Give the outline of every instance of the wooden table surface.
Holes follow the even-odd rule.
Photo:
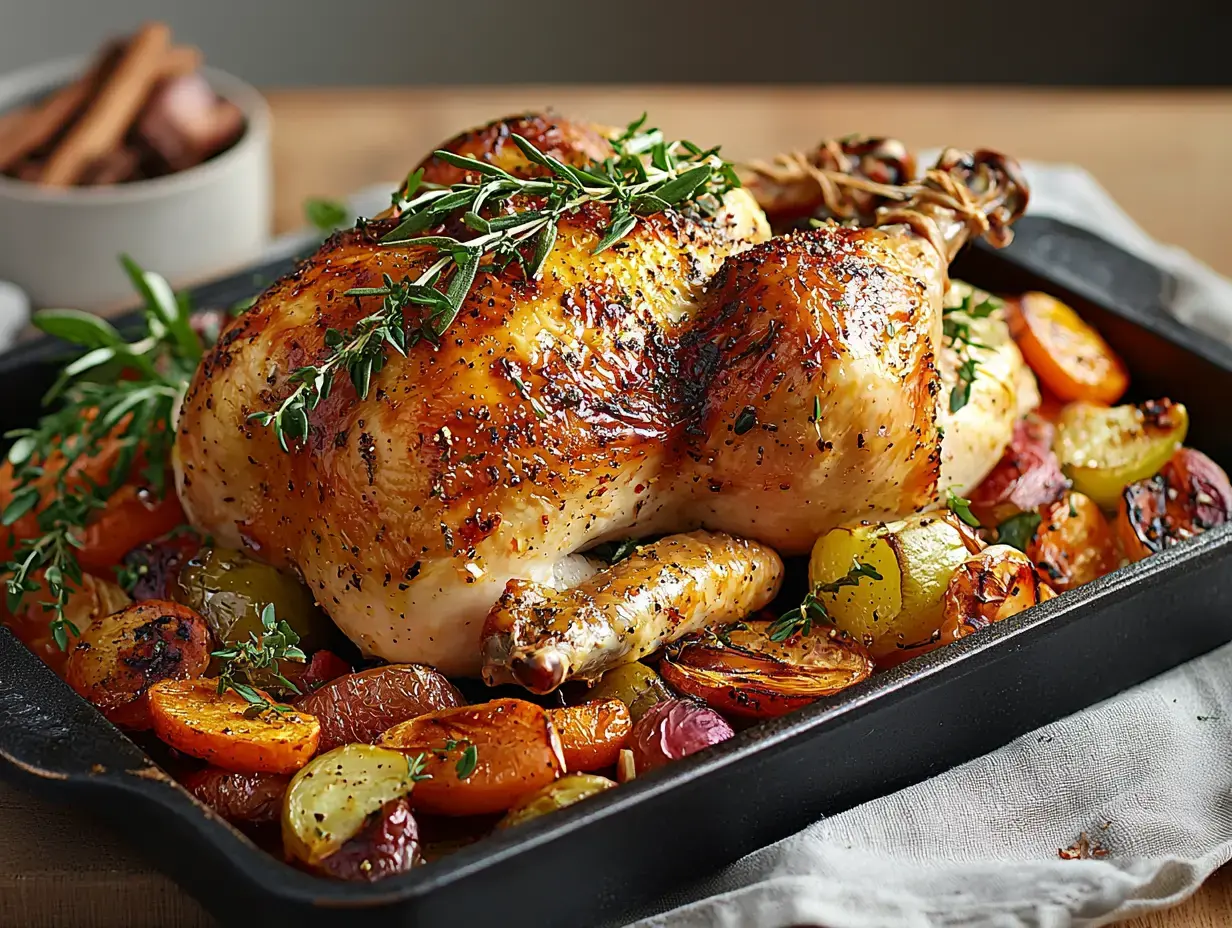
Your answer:
[[[275,91],[268,94],[274,115],[275,225],[281,232],[301,224],[301,204],[308,195],[340,196],[368,183],[401,177],[431,147],[463,128],[503,114],[550,105],[563,113],[621,125],[646,110],[669,135],[708,144],[722,143],[729,158],[764,156],[852,132],[893,135],[914,147],[946,145],[992,147],[1022,158],[1072,162],[1085,166],[1150,234],[1187,248],[1220,271],[1232,275],[1232,187],[1225,183],[1227,166],[1232,163],[1232,91],[1042,91],[986,89],[670,88],[505,88]],[[132,928],[211,925],[201,908],[128,848],[122,836],[93,824],[84,810],[50,805],[0,785],[0,927]],[[1125,924],[1139,928],[1215,928],[1232,924],[1232,870],[1217,873],[1195,896],[1172,911],[1148,915]]]

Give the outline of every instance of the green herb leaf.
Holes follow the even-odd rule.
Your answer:
[[[456,775],[459,780],[467,780],[476,770],[478,759],[478,750],[476,745],[469,742],[465,742],[466,746],[455,766]]]
[[[997,543],[1011,546],[1025,552],[1042,520],[1040,514],[1036,512],[1024,512],[1008,518],[997,526]]]
[[[635,552],[642,542],[640,539],[629,538],[625,539],[603,542],[584,552],[589,556],[602,560],[608,564],[613,565],[625,559]]]
[[[304,214],[307,220],[318,230],[323,233],[329,233],[351,222],[351,213],[346,205],[336,200],[321,198],[309,198],[304,203]]]
[[[35,327],[47,334],[89,349],[126,345],[124,338],[110,323],[96,315],[75,309],[47,309],[36,312],[31,320]]]
[[[973,528],[981,527],[980,520],[970,511],[970,501],[955,494],[952,489],[947,489],[947,507],[956,514],[961,521]]]

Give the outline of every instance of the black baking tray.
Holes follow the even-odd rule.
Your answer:
[[[731,740],[574,807],[475,843],[422,869],[369,886],[331,882],[294,869],[262,850],[189,797],[154,761],[50,672],[6,630],[0,628],[0,776],[108,819],[225,923],[308,926],[363,925],[493,924],[541,928],[620,924],[634,914],[650,911],[661,895],[827,815],[920,781],[1232,640],[1232,526],[1225,526],[1115,573],[784,718],[750,727]],[[1232,390],[1232,350],[1171,320],[1164,310],[1174,284],[1165,274],[1090,234],[1051,220],[1029,216],[1018,224],[1015,244],[1001,252],[977,246],[960,257],[953,274],[992,291],[1044,290],[1066,299],[1097,326],[1130,367],[1136,398],[1167,395],[1188,405],[1192,419],[1189,442],[1232,470],[1232,438],[1225,407]],[[0,358],[0,426],[29,425],[63,348],[44,340]],[[225,306],[253,293],[254,273],[248,272],[196,290],[197,307]],[[267,281],[291,267],[283,261],[257,270],[255,281]]]

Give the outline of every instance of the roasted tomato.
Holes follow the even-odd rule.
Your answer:
[[[1079,402],[1067,405],[1058,420],[1054,448],[1065,472],[1071,479],[1076,490],[1091,498],[1108,513],[1116,510],[1122,489],[1128,484],[1155,475],[1178,449],[1187,432],[1188,416],[1184,406],[1161,398],[1135,406],[1106,407]]]
[[[735,736],[734,731],[728,722],[714,710],[691,700],[674,699],[657,703],[635,724],[631,740],[631,747],[637,776]]]
[[[413,801],[416,808],[426,812],[453,816],[486,814],[507,811],[522,797],[558,779],[566,771],[560,739],[545,709],[535,704],[518,699],[499,699],[483,704],[446,709],[403,722],[381,735],[379,745],[401,751],[411,757],[424,756],[425,772],[432,777],[417,784]]]
[[[182,779],[183,786],[198,799],[227,820],[240,823],[261,823],[276,822],[280,818],[284,797],[290,782],[290,776],[270,773],[238,773],[215,767],[206,767],[186,774]]]
[[[404,664],[383,666],[340,677],[297,701],[297,705],[317,717],[321,725],[320,751],[326,751],[346,743],[373,743],[388,729],[398,723],[430,712],[464,705],[464,700],[458,690],[440,673],[425,665]]]
[[[660,667],[665,680],[679,691],[695,697],[723,713],[756,718],[780,716],[866,679],[873,671],[873,661],[864,648],[848,636],[830,627],[816,627],[808,634],[795,634],[782,641],[773,641],[769,636],[770,621],[752,620],[729,628],[721,634],[705,633],[692,636],[670,648]]]
[[[1069,590],[1109,573],[1118,568],[1120,560],[1112,530],[1100,509],[1091,499],[1072,490],[1063,499],[1041,508],[1039,524],[1025,547],[1026,554],[1042,573],[1048,584],[1058,592]]]
[[[1094,328],[1083,321],[1073,309],[1055,298],[1041,292],[1030,292],[1011,302],[1011,330],[1029,366],[1052,393],[1066,401],[1086,401],[1108,405],[1117,401],[1124,393],[1129,383],[1126,366]]]
[[[158,681],[190,679],[201,675],[208,666],[212,644],[209,631],[203,618],[186,607],[168,601],[150,601],[129,606],[119,612],[100,618],[84,629],[66,664],[65,680],[81,695],[95,704],[108,719],[119,726],[135,729],[152,727],[146,691]]]
[[[422,847],[417,823],[412,812],[410,801],[405,796],[385,802],[379,810],[371,815],[360,830],[335,851],[320,861],[317,866],[318,870],[337,879],[361,882],[375,882],[394,874],[408,871],[423,862]]]
[[[1069,484],[1052,449],[1054,430],[1051,424],[1035,416],[1028,416],[1015,424],[1011,443],[996,466],[975,489],[967,493],[972,513],[985,525],[996,525],[1015,515],[1055,501],[1064,494]]]
[[[82,546],[77,553],[79,563],[86,571],[101,572],[119,565],[130,551],[143,543],[163,536],[185,522],[186,518],[174,490],[169,486],[161,498],[144,486],[128,485],[121,488],[109,498],[106,505],[87,525],[82,538]]]
[[[535,819],[573,804],[581,800],[615,787],[616,783],[603,777],[585,773],[568,775],[524,798],[501,819],[497,826],[502,829]]]
[[[138,601],[156,599],[163,600],[175,598],[176,582],[183,564],[199,550],[201,542],[198,536],[190,531],[177,531],[162,538],[142,544],[128,552],[123,559],[123,566],[135,579],[132,588],[132,597]]]
[[[674,694],[663,682],[655,671],[643,663],[637,661],[618,666],[604,673],[585,696],[586,701],[618,699],[627,706],[635,723],[646,711],[658,702],[673,698]]]
[[[303,767],[315,753],[320,731],[318,721],[308,713],[288,707],[255,712],[250,704],[232,691],[220,693],[217,681],[210,679],[161,681],[150,688],[149,701],[154,730],[160,739],[184,753],[200,758],[224,769],[242,773],[291,773]],[[262,694],[270,704],[276,702],[266,694]]]
[[[1193,449],[1185,448],[1177,452],[1156,476],[1136,482],[1126,487],[1121,495],[1116,523],[1117,534],[1126,557],[1137,561],[1232,519],[1232,487],[1225,472],[1206,455]]]
[[[1005,545],[995,545],[969,557],[956,571],[946,589],[941,630],[941,642],[951,642],[1019,613],[1039,603],[1055,597],[1055,593],[1040,577],[1034,565],[1022,551]]]
[[[71,629],[67,629],[67,650],[62,650],[50,630],[51,613],[42,606],[39,600],[43,598],[39,593],[31,593],[25,598],[15,615],[5,615],[4,621],[24,644],[58,674],[63,676],[68,658],[77,640]],[[132,602],[127,594],[117,585],[85,573],[81,582],[69,595],[65,608],[65,619],[81,632],[97,621],[121,610]],[[35,578],[45,590],[44,577],[40,571]]]
[[[628,708],[618,699],[593,701],[576,706],[548,710],[549,718],[560,737],[566,769],[571,772],[596,770],[614,765],[622,748],[626,746],[633,724]]]
[[[311,868],[317,868],[322,861],[336,853],[370,824],[369,817],[412,791],[421,772],[411,759],[397,751],[374,746],[353,744],[320,754],[296,774],[286,792],[282,812],[282,833],[284,850],[288,857]]]

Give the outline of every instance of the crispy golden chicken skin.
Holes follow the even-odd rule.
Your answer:
[[[191,521],[224,543],[248,545],[262,559],[296,568],[335,622],[367,653],[393,661],[429,663],[448,674],[474,675],[480,668],[480,633],[487,613],[513,579],[559,588],[577,584],[596,569],[579,553],[601,540],[708,529],[764,542],[784,553],[806,551],[818,535],[844,519],[911,511],[937,499],[941,439],[936,423],[945,388],[937,371],[948,240],[966,235],[965,225],[939,221],[930,240],[909,224],[862,231],[829,227],[770,241],[765,217],[747,192],[737,188],[711,220],[671,210],[646,217],[616,248],[592,255],[607,218],[606,206],[565,218],[540,279],[527,282],[515,266],[500,275],[482,273],[439,346],[420,341],[404,358],[392,352],[363,400],[342,377],[311,415],[308,441],[283,452],[272,431],[248,419],[281,403],[295,369],[327,359],[326,330],[344,330],[377,308],[379,297],[347,297],[345,291],[421,273],[437,256],[431,249],[377,244],[394,219],[333,235],[309,261],[270,288],[205,357],[182,404],[176,447],[177,486]],[[532,171],[509,139],[516,131],[556,158],[580,165],[604,154],[607,144],[598,131],[533,115],[496,123],[445,145],[524,174]],[[457,183],[466,172],[430,158],[425,179]]]

